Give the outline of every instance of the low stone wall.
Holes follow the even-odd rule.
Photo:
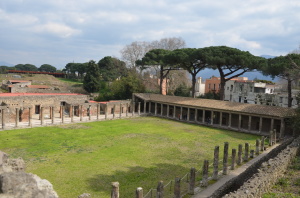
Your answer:
[[[300,142],[300,138],[297,138],[284,149],[281,152],[279,147],[276,152],[280,151],[279,154],[271,159],[266,160],[265,158],[263,163],[257,163],[261,165],[257,168],[256,168],[257,164],[250,168],[246,172],[246,174],[249,174],[256,169],[257,173],[256,173],[248,180],[237,190],[226,195],[223,197],[230,198],[252,198],[261,197],[263,193],[269,192],[270,189],[275,183],[279,178],[283,176],[288,166],[295,157],[299,149]],[[235,181],[231,181],[231,186],[235,182],[240,181],[247,176],[242,174],[236,178]],[[214,197],[218,197],[222,194],[221,190],[214,195]],[[271,155],[266,157],[268,158],[276,153],[275,149],[274,152],[269,154]],[[285,147],[288,142],[285,142],[281,147]],[[226,190],[223,188],[223,192]]]

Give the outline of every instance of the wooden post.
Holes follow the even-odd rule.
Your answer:
[[[213,168],[213,174],[212,178],[213,180],[217,180],[218,178],[218,173],[219,169],[218,171],[219,159],[219,146],[215,146],[214,153],[214,157],[213,166],[214,170]]]
[[[112,185],[111,198],[119,198],[119,182],[112,182],[111,185]]]
[[[202,124],[206,123],[205,122],[205,110],[203,108],[202,113]]]
[[[136,189],[136,198],[143,198],[143,188],[139,187]]]
[[[176,116],[176,106],[174,105],[173,109],[174,107],[173,113],[173,117],[175,120]]]
[[[209,162],[208,160],[204,160],[202,175],[202,186],[206,187],[207,185],[208,187],[208,174]]]
[[[220,128],[222,125],[222,115],[223,117],[222,112],[218,112],[220,113],[219,122]]]
[[[242,116],[240,113],[239,115],[238,128],[239,132],[241,130],[241,126]]]
[[[234,170],[235,169],[236,157],[236,149],[232,149],[232,157],[231,166],[231,170]]]
[[[190,171],[190,175],[189,188],[189,194],[194,195],[195,192],[194,188],[195,190],[196,175],[196,170],[193,166]]]
[[[148,106],[149,110],[149,114],[151,114],[151,100],[149,103],[149,108]]]
[[[19,121],[19,108],[16,108],[16,112],[15,123],[15,127],[18,127]]]
[[[181,192],[180,187],[181,179],[178,177],[175,178],[174,191],[174,198],[181,198],[180,193]]]
[[[245,143],[245,155],[244,159],[245,157],[244,161],[248,161],[249,159],[249,143]]]
[[[155,101],[154,109],[155,107],[154,112],[155,117],[157,114],[157,106],[158,106],[156,102]]]
[[[198,109],[195,109],[195,115],[194,122],[196,122],[197,124],[198,120]]]
[[[229,119],[228,124],[228,128],[231,128],[231,125],[232,115],[233,114],[229,113]]]
[[[259,133],[263,132],[262,131],[262,123],[263,125],[262,121],[263,121],[262,117],[260,117],[259,126]]]
[[[226,142],[224,144],[224,148],[223,163],[223,174],[226,175],[227,175],[228,165],[228,154],[229,144],[230,143]]]
[[[159,181],[161,182],[158,182],[157,191],[156,195],[157,194],[156,198],[163,198],[164,192],[164,188],[163,181]]]
[[[259,146],[260,148],[260,143],[259,139],[256,139],[256,148],[255,155],[259,155],[259,151],[260,149]]]
[[[242,144],[239,144],[238,147],[238,152],[237,165],[241,165],[242,161]]]
[[[261,141],[261,146],[260,150],[263,151],[264,151],[264,149],[265,137],[263,135]]]

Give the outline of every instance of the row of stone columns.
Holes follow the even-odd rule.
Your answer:
[[[83,121],[83,105],[70,105],[69,118],[70,116],[71,122],[74,122],[74,106],[79,106],[79,116],[80,121]],[[2,129],[6,129],[6,116],[7,118],[6,112],[5,114],[6,109],[2,109],[1,112],[1,119]],[[40,125],[44,125],[45,121],[44,117],[44,111],[45,107],[41,106],[39,111],[39,115]],[[20,110],[19,108],[15,108],[15,127],[19,127],[19,121],[20,113],[19,115]],[[55,121],[54,111],[54,108],[55,107],[51,106],[49,107],[49,111],[51,122],[53,125]],[[32,107],[27,107],[28,109],[28,126],[31,127],[32,125]],[[60,106],[60,114],[61,122],[65,124],[65,117],[64,113],[65,109],[65,106]],[[97,111],[96,119],[99,120],[100,110],[100,104],[97,104],[96,107],[97,108],[96,113]],[[119,118],[123,117],[122,116],[122,112],[124,104],[120,103],[119,109],[120,108]],[[88,115],[88,119],[91,120],[92,113],[91,112],[91,106],[90,104],[88,108],[89,112]],[[108,105],[106,105],[105,108],[105,119],[108,119]],[[129,105],[130,104],[126,103],[126,117],[128,117],[129,109]],[[135,103],[133,103],[132,106],[132,115],[134,115],[135,107]],[[114,105],[113,118],[117,118],[116,117],[115,113],[116,105]],[[138,104],[138,115],[140,115],[140,101]]]
[[[195,112],[194,117],[194,121],[195,123],[199,123],[197,119],[198,117],[198,110],[202,110],[202,124],[206,123],[210,125],[214,125],[213,121],[214,119],[214,115],[215,111],[206,109],[191,108],[187,107],[187,114],[186,119],[189,123],[190,119],[191,121],[190,114],[191,109],[194,109]],[[220,114],[218,126],[223,127],[222,123],[223,113],[227,113],[228,115],[228,125],[225,127],[232,128],[232,113],[230,112],[226,112],[218,111]],[[163,116],[163,103],[160,103],[155,102],[154,105],[154,115],[157,116]],[[171,105],[167,104],[167,110],[166,117],[169,117],[170,106],[173,106],[173,114],[172,118],[176,120],[176,110],[178,106],[175,105]],[[284,132],[285,128],[284,119],[280,117],[280,138],[284,138]],[[237,130],[242,130],[242,125],[241,127],[242,119],[242,115],[244,114],[238,114],[238,123]],[[149,113],[152,113],[151,108],[152,102],[150,102],[145,101],[144,104],[144,113],[146,113],[147,102],[148,104],[149,102],[148,110]],[[248,128],[245,130],[251,131],[252,121],[252,115],[247,115],[248,117]],[[263,124],[263,117],[259,117],[259,127],[258,132],[260,133],[262,132]],[[271,130],[275,129],[274,128],[274,118],[267,118],[271,120],[270,129]],[[177,118],[182,120],[183,116],[183,106],[180,106],[180,116]],[[210,110],[210,116],[209,120],[205,120],[205,113]],[[157,110],[159,103],[160,105],[160,115],[159,115]]]

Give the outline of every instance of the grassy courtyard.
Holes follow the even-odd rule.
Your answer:
[[[42,178],[50,181],[61,198],[75,197],[88,191],[93,197],[109,197],[111,188],[110,183],[114,181],[120,181],[120,197],[133,197],[136,187],[143,187],[145,193],[151,188],[155,188],[159,179],[167,182],[178,176],[182,177],[192,167],[199,169],[202,165],[204,159],[209,159],[212,163],[213,155],[213,149],[217,144],[222,152],[224,142],[228,140],[230,148],[237,148],[237,144],[248,142],[253,144],[257,136],[188,124],[157,118],[146,117],[142,118],[127,119],[86,123],[48,127],[4,131],[0,132],[0,150],[8,153],[12,157],[21,157],[26,161],[27,171],[38,175]]]

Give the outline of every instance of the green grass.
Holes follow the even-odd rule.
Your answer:
[[[158,181],[162,180],[166,183],[178,176],[183,177],[193,166],[197,169],[201,168],[204,159],[208,159],[212,163],[214,146],[219,145],[222,154],[224,141],[229,142],[230,149],[247,142],[253,145],[257,136],[188,124],[157,118],[146,117],[140,118],[106,121],[76,124],[59,126],[5,131],[0,132],[0,150],[8,153],[12,157],[21,157],[27,162],[27,171],[38,175],[42,178],[50,181],[61,198],[75,197],[88,191],[93,197],[109,197],[111,188],[110,183],[114,181],[120,181],[120,197],[133,197],[136,187],[144,187],[144,194],[151,188],[155,188]]]

